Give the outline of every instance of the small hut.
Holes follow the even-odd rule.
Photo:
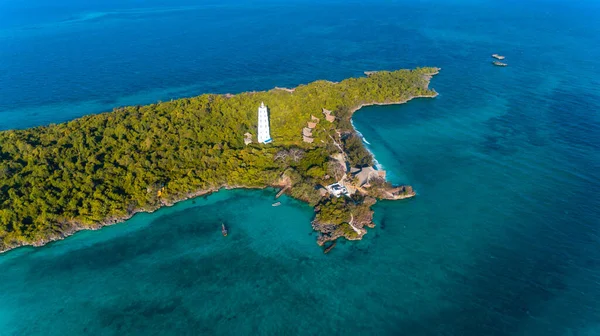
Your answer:
[[[247,132],[247,133],[244,134],[244,141],[245,145],[247,145],[251,143],[252,143],[252,134],[251,134]]]
[[[325,116],[325,119],[330,122],[336,121],[335,120],[335,116],[333,116],[331,111],[324,108],[323,107],[322,111]]]
[[[307,143],[313,143],[314,139],[310,137],[304,136],[303,137],[303,141]]]
[[[312,129],[316,128],[317,124],[316,122],[308,122],[307,124],[308,128]]]
[[[303,136],[312,137],[312,129],[310,128],[305,127],[304,129],[303,127]]]
[[[357,178],[359,186],[368,186],[370,179],[377,177],[385,179],[386,175],[386,172],[382,170],[377,170],[372,167],[364,167],[359,170],[355,169],[351,169],[351,174]]]
[[[320,186],[316,187],[316,188],[319,193],[321,197],[324,197],[328,195],[328,190],[321,186]]]

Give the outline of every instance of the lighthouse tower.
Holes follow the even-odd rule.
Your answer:
[[[259,143],[268,143],[272,141],[270,136],[269,121],[268,110],[263,101],[258,109],[258,132],[257,139]]]

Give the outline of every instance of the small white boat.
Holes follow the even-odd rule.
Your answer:
[[[281,204],[281,202],[276,202],[271,205],[274,207],[282,205]]]
[[[222,224],[222,234],[223,236],[227,236],[228,235],[228,231],[223,222]]]

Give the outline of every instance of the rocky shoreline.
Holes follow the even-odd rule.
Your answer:
[[[334,246],[337,239],[343,237],[348,240],[360,240],[368,232],[364,227],[374,228],[376,224],[372,222],[374,211],[370,209],[377,201],[377,199],[386,200],[400,200],[415,197],[416,193],[411,186],[393,186],[389,185],[370,192],[363,190],[364,194],[364,199],[363,204],[367,206],[368,212],[360,218],[352,218],[348,224],[352,231],[346,229],[341,225],[334,224],[319,220],[317,215],[312,223],[312,229],[320,233],[317,242],[320,246],[324,246],[329,242],[333,242],[333,244],[325,247],[324,253],[328,253]],[[363,103],[351,109],[349,119],[357,111],[364,107],[371,106],[397,105],[406,103],[411,100],[417,98],[434,98],[438,96],[437,92],[432,95],[422,95],[412,96],[404,100],[400,101],[385,102],[381,103],[377,102]],[[441,68],[436,68],[436,72],[432,73],[425,78],[429,82],[434,75],[438,74]],[[380,71],[365,71],[364,75],[371,76],[378,73]],[[369,149],[365,147],[375,161],[375,156]],[[351,124],[354,132],[358,132],[352,122]],[[317,206],[314,213],[318,214],[319,210]]]
[[[98,230],[106,226],[110,226],[124,222],[130,219],[138,213],[152,213],[164,206],[172,206],[179,202],[198,197],[207,195],[217,191],[220,189],[208,189],[191,193],[180,199],[170,201],[162,202],[160,204],[150,208],[146,208],[134,209],[125,216],[108,218],[100,222],[95,223],[91,225],[87,225],[77,222],[64,223],[66,227],[62,232],[47,237],[29,244],[19,244],[8,248],[0,249],[0,254],[19,247],[27,246],[40,247],[52,242],[64,239],[80,231],[90,230],[93,231]]]

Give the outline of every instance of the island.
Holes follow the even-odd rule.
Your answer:
[[[438,94],[429,88],[431,77],[439,72],[438,67],[407,70],[369,72],[366,77],[350,78],[337,82],[321,80],[291,89],[276,88],[268,91],[233,94],[208,94],[147,105],[117,108],[110,112],[87,116],[63,123],[27,129],[0,131],[0,252],[26,245],[39,246],[68,236],[80,230],[94,229],[124,221],[139,212],[150,212],[183,200],[215,192],[223,188],[275,188],[314,207],[315,215],[311,226],[319,233],[317,241],[322,246],[341,237],[351,240],[361,239],[367,231],[364,227],[373,227],[371,206],[379,199],[400,199],[415,196],[410,186],[392,186],[385,178],[385,172],[373,168],[373,158],[351,123],[352,114],[363,106],[374,105],[400,104],[417,97],[434,97]],[[257,110],[259,106],[268,110],[271,139],[266,143],[257,142]]]

